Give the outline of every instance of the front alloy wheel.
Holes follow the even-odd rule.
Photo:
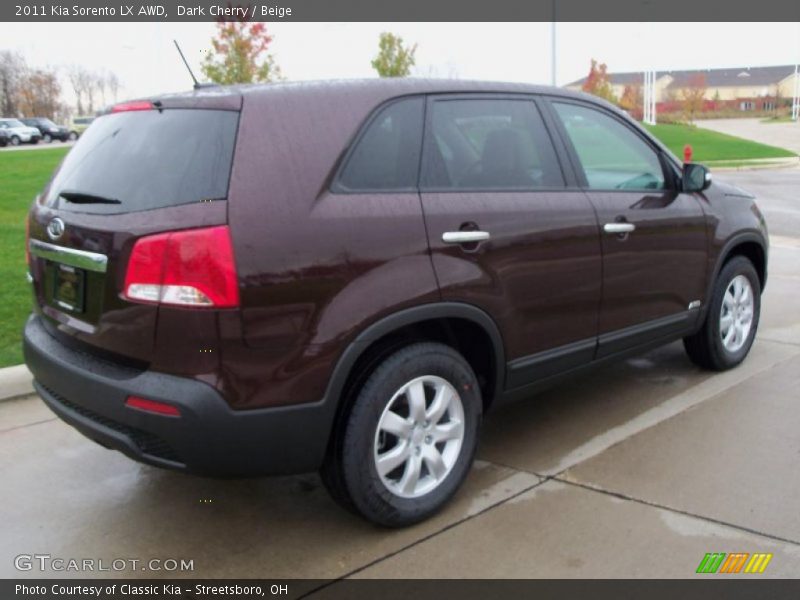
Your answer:
[[[720,322],[719,326],[720,336],[723,345],[728,352],[734,353],[740,350],[748,339],[753,321],[754,311],[754,295],[749,280],[743,275],[737,275],[729,284],[723,298],[720,314]]]
[[[684,346],[691,360],[699,366],[708,369],[721,371],[734,367],[743,361],[752,346],[759,322],[761,289],[759,277],[751,261],[743,256],[734,256],[722,268],[715,282],[712,295],[705,320],[699,331],[691,336],[684,338]]]

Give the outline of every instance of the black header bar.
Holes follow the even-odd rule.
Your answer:
[[[676,23],[676,34],[674,40],[664,40],[665,44],[680,41],[680,22],[742,22],[800,21],[800,3],[796,0],[648,0],[274,0],[157,0],[153,2],[126,0],[4,0],[0,5],[0,22],[96,22],[214,21],[220,19],[243,19],[259,21],[329,22],[514,22],[575,22],[579,21],[608,22],[668,21]]]

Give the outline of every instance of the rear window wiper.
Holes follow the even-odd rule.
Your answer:
[[[78,204],[121,204],[120,200],[91,194],[73,191],[63,191],[58,195],[63,198],[68,202]]]

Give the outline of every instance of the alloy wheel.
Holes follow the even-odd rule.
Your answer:
[[[385,487],[394,495],[404,498],[417,498],[432,492],[446,479],[456,463],[462,448],[465,433],[463,403],[457,391],[447,380],[440,377],[429,375],[416,378],[406,383],[394,394],[381,415],[375,435],[373,458],[376,470]]]
[[[736,275],[728,285],[724,294],[720,312],[719,329],[722,344],[726,351],[734,353],[741,349],[746,343],[752,326],[754,313],[754,294],[749,279],[743,275]]]

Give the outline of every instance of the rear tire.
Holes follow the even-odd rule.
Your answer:
[[[78,136],[77,132],[73,132],[75,131],[69,133],[68,138],[69,141],[76,141],[78,138]]]
[[[357,391],[352,407],[337,440],[340,451],[332,454],[321,469],[323,482],[338,502],[376,524],[392,527],[406,526],[430,517],[450,500],[465,479],[474,458],[482,409],[480,388],[471,367],[459,353],[446,345],[426,342],[413,344],[393,353],[380,363]]]
[[[735,256],[724,265],[715,282],[710,303],[703,326],[697,333],[684,339],[684,347],[691,360],[700,367],[711,370],[722,371],[735,367],[742,362],[749,352],[755,337],[760,317],[760,302],[761,290],[759,277],[752,263],[745,257]]]

